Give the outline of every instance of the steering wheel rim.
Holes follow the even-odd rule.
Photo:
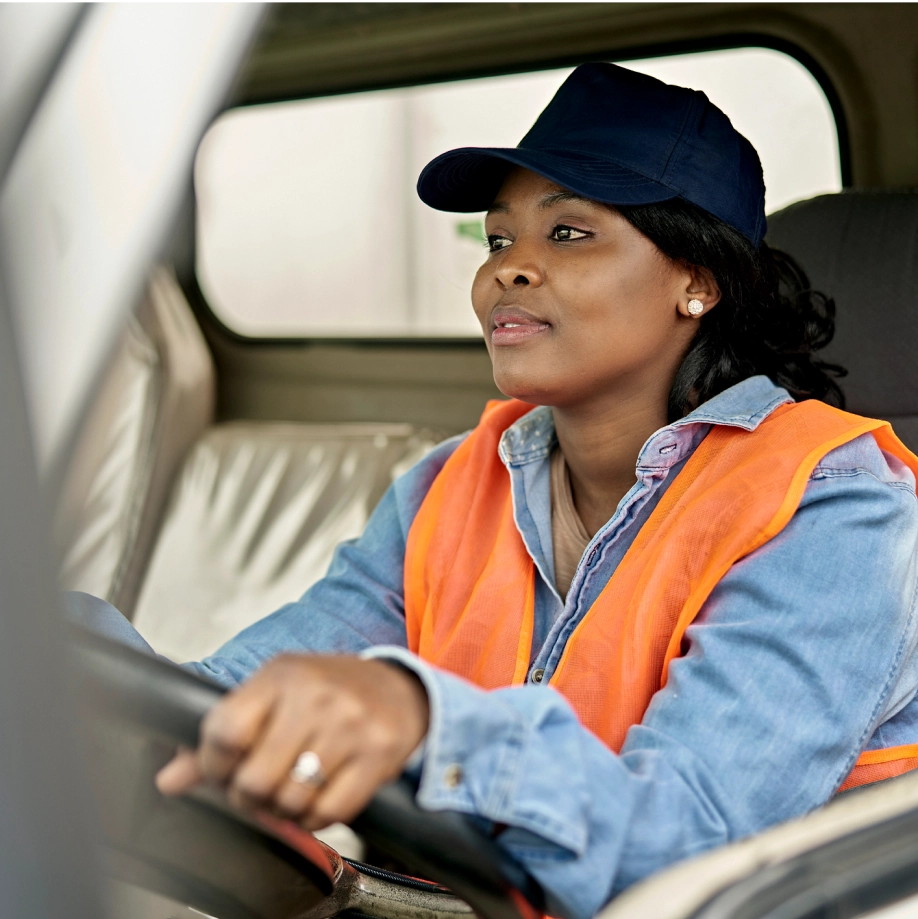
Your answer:
[[[413,788],[403,779],[381,789],[363,812],[350,825],[369,842],[422,876],[441,884],[468,903],[482,919],[533,919],[541,913],[544,901],[539,885],[489,837],[460,813],[424,811],[415,804]],[[158,658],[74,625],[73,638],[79,681],[94,720],[125,722],[165,745],[196,746],[202,719],[226,691],[223,687],[162,658]],[[304,853],[312,867],[297,863],[323,895],[328,893],[329,876],[335,872],[320,844],[307,834],[317,848]],[[223,804],[218,809],[255,829],[252,819]],[[277,843],[291,845],[291,841],[263,826],[260,831],[274,836]],[[199,800],[195,806],[208,806]]]

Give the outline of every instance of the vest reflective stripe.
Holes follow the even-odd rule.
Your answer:
[[[871,431],[881,448],[901,459],[918,476],[918,459],[902,445],[886,422],[854,416],[813,400],[777,408],[752,431],[715,424],[652,512],[607,584],[571,635],[550,683],[569,700],[583,724],[617,753],[630,726],[640,722],[653,694],[665,684],[670,661],[683,653],[684,633],[728,568],[781,532],[796,511],[815,466],[831,450]],[[489,403],[478,427],[455,451],[436,478],[409,531],[405,567],[405,602],[409,648],[424,659],[488,689],[522,683],[528,670],[534,615],[534,566],[514,522],[510,477],[497,452],[502,433],[532,407],[512,401]],[[863,754],[844,787],[870,782],[918,766],[918,745]]]

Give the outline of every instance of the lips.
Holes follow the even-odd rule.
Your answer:
[[[527,312],[517,309],[502,309],[496,311],[492,317],[493,328],[491,335],[491,340],[494,345],[512,345],[527,341],[551,328],[551,325],[533,316]]]

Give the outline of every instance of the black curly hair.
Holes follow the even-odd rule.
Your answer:
[[[753,375],[763,374],[788,391],[796,401],[815,399],[844,408],[844,395],[834,378],[847,374],[843,367],[819,360],[813,354],[832,341],[835,325],[835,301],[812,289],[805,273],[792,257],[762,242],[757,250],[745,236],[716,217],[679,198],[656,204],[615,208],[669,258],[711,270],[722,292],[718,306],[700,320],[699,328],[676,375],[669,397],[669,421],[676,420],[727,388]]]

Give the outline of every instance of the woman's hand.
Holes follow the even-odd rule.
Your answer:
[[[157,774],[157,786],[165,795],[178,795],[203,780],[225,786],[231,803],[248,809],[266,808],[298,821],[307,829],[314,830],[335,822],[346,822],[360,812],[381,785],[397,777],[428,730],[429,710],[426,692],[417,677],[397,665],[349,656],[285,655],[272,660],[240,687],[220,701],[204,719],[197,751],[183,750]],[[294,782],[289,775],[299,756],[308,750],[316,754],[323,774],[316,781]]]

